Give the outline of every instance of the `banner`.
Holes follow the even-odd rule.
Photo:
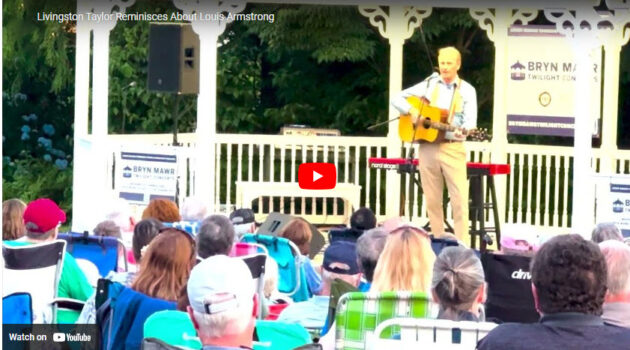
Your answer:
[[[556,31],[555,26],[532,25],[528,26],[513,25],[509,28],[507,45],[508,79],[506,86],[507,133],[520,134],[564,136],[573,137],[575,109],[574,97],[576,89],[576,61],[570,41]],[[592,100],[590,113],[593,121],[593,135],[598,135],[601,99],[601,55],[598,51],[593,54],[594,59],[592,68],[593,76],[592,83],[589,87]]]
[[[149,153],[141,151],[126,150],[122,150],[116,154],[116,164],[114,188],[118,197],[123,198],[133,204],[147,205],[149,201],[155,198],[165,198],[176,202],[178,180],[179,176],[178,171],[178,158],[175,150],[165,149],[158,152],[160,153]]]
[[[596,176],[596,184],[597,188],[596,197],[596,222],[615,222],[622,232],[625,237],[630,237],[630,175],[615,175],[613,176]]]

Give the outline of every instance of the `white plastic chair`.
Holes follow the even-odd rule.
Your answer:
[[[488,333],[498,325],[494,323],[466,321],[457,321],[434,319],[404,318],[393,318],[380,323],[376,328],[373,334],[366,338],[365,349],[403,349],[444,350],[474,350],[478,342]],[[380,334],[389,327],[400,327],[400,339],[381,339]]]

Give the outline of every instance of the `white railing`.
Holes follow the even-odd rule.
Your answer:
[[[218,134],[216,140],[216,150],[215,207],[229,211],[235,203],[235,181],[297,182],[297,169],[302,162],[331,162],[337,166],[338,181],[362,186],[361,205],[370,207],[381,219],[385,217],[386,207],[401,197],[390,194],[386,202],[387,185],[385,179],[385,170],[370,169],[366,159],[373,157],[386,157],[386,137],[317,137],[237,134]],[[510,144],[505,150],[512,171],[504,180],[505,187],[497,188],[497,195],[505,200],[505,211],[500,215],[502,222],[513,223],[525,222],[550,231],[565,232],[570,228],[572,165],[572,147]],[[290,198],[265,198],[253,201],[252,206],[260,216],[277,210],[300,215],[314,222],[340,223],[344,221],[342,199]],[[171,145],[172,134],[154,135],[110,135],[112,151],[118,149],[121,144]],[[190,189],[182,188],[181,197],[194,193],[194,175],[195,163],[194,134],[178,134],[178,140],[183,143],[182,152],[190,170],[184,182],[188,184]],[[408,216],[410,207],[409,186],[416,196],[410,206],[414,221],[426,222],[425,207],[419,190],[410,181],[410,176],[404,175],[404,215]],[[470,161],[489,161],[491,152],[489,143],[467,142]],[[630,151],[618,151],[613,156],[616,173],[630,173]],[[600,150],[594,150],[594,158],[599,169]],[[401,149],[401,156],[408,152]]]

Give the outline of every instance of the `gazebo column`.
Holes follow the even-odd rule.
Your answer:
[[[369,18],[371,24],[378,28],[380,35],[389,40],[390,50],[389,98],[390,100],[402,90],[403,56],[403,46],[405,41],[411,37],[415,29],[422,24],[422,20],[428,17],[432,13],[432,8],[422,8],[407,6],[359,6],[359,12]],[[385,213],[386,217],[400,216],[400,195],[401,191],[400,176],[394,172],[390,171],[386,173],[386,204]],[[396,158],[401,156],[401,141],[398,135],[398,119],[388,124],[387,143],[387,158]],[[392,119],[397,117],[399,113],[393,106],[389,105],[388,118]]]
[[[591,136],[592,132],[591,117],[589,113],[592,100],[600,97],[590,95],[588,86],[592,83],[592,56],[594,49],[598,49],[602,44],[609,43],[615,39],[627,42],[629,34],[624,32],[624,28],[630,21],[630,4],[623,4],[618,1],[607,1],[608,7],[612,11],[598,12],[592,7],[584,5],[577,9],[546,9],[544,13],[548,20],[555,24],[558,31],[564,34],[572,42],[577,62],[576,76],[575,121],[572,214],[572,230],[585,236],[589,235],[590,230],[594,223],[595,200],[592,158]],[[616,119],[616,104],[604,106],[606,114],[604,131],[610,134],[606,136],[603,132],[602,137],[611,137],[610,133],[614,132],[610,123],[612,118]],[[615,64],[614,58],[608,58],[612,61],[607,63],[606,70],[613,70],[604,77],[609,78],[618,68],[618,61],[616,68],[607,66]],[[618,77],[612,81],[606,81],[605,85],[610,85],[609,89],[618,89]],[[606,149],[616,148],[616,141],[609,141],[601,148]],[[616,101],[616,92],[608,90],[615,96],[607,102]],[[612,159],[608,159],[604,161],[610,169]]]
[[[604,69],[603,100],[602,99],[603,109],[601,131],[600,136],[602,140],[600,148],[601,159],[600,162],[600,173],[605,174],[612,174],[616,173],[616,153],[618,149],[617,144],[618,112],[618,104],[620,64],[620,57],[621,45],[614,43],[608,43],[604,45]]]
[[[509,64],[507,52],[508,32],[509,27],[517,22],[525,25],[537,17],[537,10],[499,8],[495,9],[470,9],[471,16],[478,21],[480,27],[485,30],[490,40],[494,43],[495,49],[493,109],[491,150],[491,163],[507,164],[507,149],[508,144],[507,135],[507,93],[508,73],[506,68]],[[497,190],[497,206],[501,218],[505,217],[506,210],[507,176],[498,176],[494,178]]]
[[[117,22],[115,12],[124,13],[126,7],[133,5],[134,1],[113,1],[108,3],[96,0],[78,0],[77,9],[79,13],[105,14],[110,15],[100,21],[79,20],[77,24],[77,35],[76,70],[74,150],[75,154],[73,172],[73,217],[72,230],[77,231],[91,230],[104,214],[103,208],[98,207],[98,203],[105,203],[111,194],[108,190],[112,185],[107,183],[108,176],[107,171],[108,155],[107,140],[108,130],[109,58],[109,34]],[[89,74],[90,46],[90,29],[93,33],[92,102],[92,139],[88,139]]]
[[[90,42],[91,30],[88,19],[78,19],[76,27],[75,77],[75,94],[73,143],[73,196],[72,200],[73,214],[71,230],[77,232],[93,229],[94,223],[89,222],[90,205],[90,190],[91,186],[89,154],[86,149],[88,140],[89,97],[90,65]],[[85,13],[89,11],[85,1],[79,0],[77,4],[77,13]]]
[[[245,1],[197,1],[175,0],[174,3],[176,7],[182,10],[185,15],[197,14],[196,20],[191,21],[193,30],[198,34],[200,42],[199,76],[199,94],[197,100],[196,147],[195,177],[193,193],[207,205],[209,214],[218,211],[219,199],[215,194],[216,142],[216,111],[217,83],[216,79],[217,73],[217,46],[218,38],[223,32],[228,21],[228,14],[241,12],[245,7]],[[224,19],[207,19],[199,18],[199,13],[212,14],[220,13],[224,14]]]

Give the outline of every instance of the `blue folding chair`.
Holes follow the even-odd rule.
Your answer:
[[[30,293],[21,292],[17,292],[6,296],[2,298],[2,324],[33,324],[32,301]]]
[[[143,332],[145,321],[154,313],[165,310],[175,310],[177,303],[147,296],[121,284],[103,279],[99,279],[95,300],[96,311],[96,321],[101,337],[101,349],[108,350],[140,349],[143,338]]]
[[[278,289],[281,293],[284,293],[292,297],[294,301],[302,301],[308,299],[308,295],[303,294],[304,290],[308,294],[308,289],[305,282],[304,273],[301,273],[300,254],[299,250],[295,244],[286,238],[255,234],[245,234],[241,239],[242,242],[260,244],[267,248],[269,255],[277,262],[279,274]]]
[[[118,271],[118,266],[119,256],[118,251],[120,247],[124,256],[125,271],[128,270],[126,249],[122,241],[114,237],[110,237],[90,235],[86,232],[82,233],[76,233],[72,232],[59,234],[57,239],[64,239],[67,243],[66,251],[76,259],[84,259],[90,261],[95,264],[99,271],[99,274],[103,277],[107,276],[110,271]]]

